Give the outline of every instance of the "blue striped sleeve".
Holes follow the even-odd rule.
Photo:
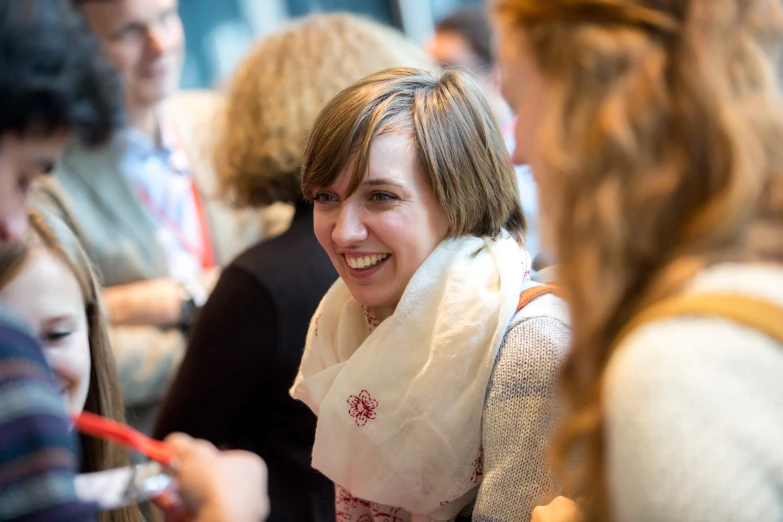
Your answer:
[[[24,330],[11,323],[0,319],[0,521],[83,521],[95,519],[96,507],[77,500],[74,485],[74,478],[78,461],[75,436],[70,431],[63,402],[39,346]]]

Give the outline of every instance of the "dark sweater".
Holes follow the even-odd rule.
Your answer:
[[[177,430],[210,441],[219,447],[250,450],[261,456],[269,468],[270,521],[334,521],[334,487],[328,480],[309,466],[317,419],[308,407],[290,397],[288,391],[297,373],[310,320],[323,296],[338,276],[331,262],[313,235],[313,206],[302,202],[298,206],[290,229],[278,237],[251,247],[226,268],[193,329],[191,341],[180,370],[161,409],[154,435],[160,438]]]

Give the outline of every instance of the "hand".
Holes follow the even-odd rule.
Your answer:
[[[244,451],[220,451],[207,441],[193,439],[185,434],[172,434],[164,440],[174,448],[178,456],[178,467],[172,474],[178,484],[177,494],[165,496],[155,501],[165,514],[167,522],[258,522],[265,519],[269,512],[269,500],[267,494],[267,474],[265,464],[257,455]]]
[[[531,522],[578,522],[582,519],[578,506],[574,501],[562,496],[558,496],[549,504],[545,506],[538,506],[532,511]]]
[[[108,310],[111,323],[117,325],[151,325],[163,327],[176,325],[179,320],[182,308],[183,298],[183,291],[181,285],[172,279],[161,278],[110,287],[103,290],[103,299]]]

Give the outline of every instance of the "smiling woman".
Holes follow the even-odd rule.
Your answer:
[[[336,511],[351,520],[464,520],[528,520],[537,502],[552,500],[558,489],[546,466],[546,446],[556,414],[555,381],[570,338],[563,303],[552,295],[542,295],[525,306],[527,290],[541,291],[529,280],[530,258],[524,248],[525,220],[519,202],[515,175],[497,124],[476,83],[464,73],[450,70],[438,75],[403,67],[373,74],[342,91],[329,102],[315,121],[303,162],[301,181],[303,195],[315,201],[314,233],[340,275],[318,307],[308,333],[305,351],[292,394],[319,415],[312,465],[337,484]]]
[[[389,133],[375,139],[370,153],[368,174],[352,194],[349,189],[350,175],[355,167],[356,159],[350,162],[329,190],[319,191],[315,194],[315,233],[320,243],[329,255],[336,269],[355,297],[366,306],[375,307],[382,318],[391,315],[409,280],[438,243],[448,234],[448,224],[424,178],[420,175],[416,166],[413,137],[407,133]]]
[[[115,363],[109,344],[105,320],[99,300],[99,287],[92,267],[77,238],[66,225],[53,217],[34,212],[31,216],[31,233],[27,242],[18,244],[0,243],[0,301],[30,326],[38,337],[61,390],[70,414],[86,411],[123,422],[124,416]],[[82,453],[81,472],[100,471],[128,465],[129,457],[124,448],[83,436],[81,441]],[[134,522],[142,520],[136,509],[127,509],[101,515],[101,522]]]

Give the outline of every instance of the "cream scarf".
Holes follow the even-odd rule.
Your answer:
[[[318,417],[312,465],[357,498],[401,508],[413,514],[413,519],[451,520],[475,497],[482,473],[481,444],[481,421],[486,392],[497,354],[515,311],[523,281],[529,277],[530,257],[506,232],[498,239],[467,237],[443,241],[412,277],[393,315],[376,326],[342,281],[338,280],[322,299],[308,332],[304,355],[290,395],[306,403]]]

